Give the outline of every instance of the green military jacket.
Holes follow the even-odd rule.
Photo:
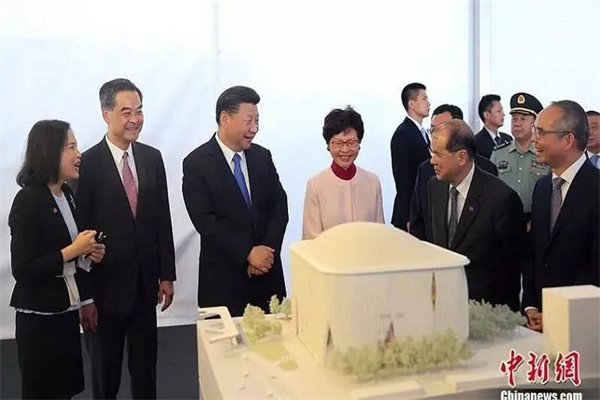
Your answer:
[[[518,150],[515,142],[511,141],[495,146],[490,159],[497,166],[499,177],[519,194],[524,206],[524,213],[531,213],[532,196],[535,184],[539,178],[549,173],[550,169],[547,165],[538,163],[535,148],[532,142],[523,154]]]

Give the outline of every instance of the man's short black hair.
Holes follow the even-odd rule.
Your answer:
[[[244,86],[233,86],[224,91],[217,100],[216,107],[216,121],[220,126],[220,114],[224,111],[230,114],[234,114],[238,112],[241,104],[243,103],[247,103],[255,105],[260,102],[260,97],[254,89]]]
[[[501,101],[501,97],[499,95],[495,94],[487,94],[489,95],[484,95],[481,99],[478,106],[478,113],[480,118],[484,123],[485,121],[484,116],[484,112],[490,112],[493,107],[493,103],[495,102],[499,102]]]
[[[421,83],[416,82],[406,85],[401,92],[401,97],[402,103],[406,111],[408,111],[409,101],[411,100],[415,100],[419,94],[420,90],[426,90],[426,86]]]
[[[458,106],[450,104],[443,104],[439,106],[433,111],[432,116],[445,113],[446,112],[450,113],[452,119],[456,119],[463,120],[463,112]]]

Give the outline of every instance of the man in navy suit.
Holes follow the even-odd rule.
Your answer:
[[[484,157],[489,159],[495,146],[513,140],[511,136],[498,130],[503,126],[505,116],[501,102],[501,96],[494,94],[489,94],[482,97],[478,106],[478,113],[485,126],[475,135],[477,147],[477,152]]]
[[[396,188],[396,194],[391,222],[396,228],[408,230],[407,224],[410,217],[410,207],[418,166],[431,157],[429,149],[430,141],[428,134],[422,125],[423,119],[429,115],[430,107],[425,85],[418,83],[411,83],[403,88],[401,95],[402,103],[408,115],[397,128],[391,140],[391,148],[392,170]]]
[[[257,306],[268,312],[271,295],[277,295],[280,299],[286,296],[286,291],[280,253],[283,239],[289,218],[286,194],[280,182],[270,151],[252,142],[259,130],[259,115],[257,105],[261,99],[256,91],[248,87],[234,86],[224,91],[217,100],[216,113],[217,131],[210,140],[192,151],[183,161],[183,196],[189,216],[200,237],[198,303],[199,307],[227,306],[232,316],[241,316],[247,304]]]
[[[554,102],[539,114],[534,125],[533,141],[537,152],[537,162],[549,165],[553,172],[538,180],[533,193],[531,228],[530,234],[532,242],[533,258],[523,273],[523,307],[531,329],[542,331],[542,288],[590,284],[599,286],[600,171],[586,157],[585,151],[589,136],[589,123],[585,112],[581,106],[572,100]]]
[[[132,399],[156,399],[157,323],[156,308],[157,302],[163,303],[163,312],[171,304],[174,291],[172,282],[176,280],[174,246],[165,169],[160,151],[137,141],[143,125],[142,92],[128,79],[116,79],[102,85],[99,95],[103,117],[107,125],[107,134],[99,143],[83,153],[77,192],[78,210],[82,227],[94,227],[106,235],[106,254],[102,263],[92,270],[91,280],[94,303],[82,307],[82,316],[91,328],[84,333],[92,364],[93,398],[115,399],[120,385],[124,344],[127,339],[129,371],[131,376]]]
[[[417,172],[413,196],[411,200],[410,221],[410,233],[422,240],[432,241],[432,233],[430,230],[431,225],[429,219],[429,202],[428,183],[431,178],[435,176],[434,169],[429,159],[419,165]],[[462,111],[458,106],[449,104],[444,104],[437,107],[432,114],[430,131],[432,135],[438,126],[452,119],[464,120]],[[498,170],[494,163],[488,159],[476,153],[474,160],[475,165],[494,176],[498,176]]]

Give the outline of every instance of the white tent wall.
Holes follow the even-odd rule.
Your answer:
[[[519,90],[533,94],[546,106],[552,101],[567,99],[575,100],[586,110],[593,109],[600,112],[600,2],[596,0],[554,1],[533,0],[517,1],[482,0],[480,4],[481,14],[480,40],[481,46],[481,74],[480,89],[482,94],[496,93],[501,95],[505,112],[508,112],[510,97]],[[502,131],[510,133],[510,119],[506,118]]]
[[[71,122],[82,151],[101,140],[105,127],[100,115],[97,93],[101,83],[116,77],[129,77],[144,91],[145,124],[140,140],[159,148],[166,163],[177,258],[176,301],[166,313],[159,313],[159,325],[186,323],[195,320],[199,238],[188,219],[181,193],[181,162],[185,156],[215,131],[214,108],[217,95],[232,84],[253,86],[260,94],[261,129],[255,142],[270,148],[288,197],[290,217],[282,254],[289,289],[289,244],[300,238],[305,185],[308,178],[331,163],[321,133],[323,118],[333,108],[351,104],[361,113],[365,122],[365,136],[358,164],[378,174],[382,182],[386,222],[390,220],[395,191],[390,166],[389,139],[404,115],[399,92],[406,83],[419,80],[427,85],[432,107],[448,101],[462,107],[467,121],[476,118],[470,111],[481,93],[494,90],[506,97],[522,87],[496,67],[499,56],[509,63],[516,48],[506,46],[497,54],[495,36],[521,30],[532,21],[511,20],[509,9],[494,14],[489,10],[504,2],[454,1],[233,1],[32,1],[2,1],[0,13],[0,112],[1,118],[0,145],[0,338],[14,337],[14,312],[8,305],[14,281],[10,272],[9,232],[6,219],[18,187],[13,181],[22,159],[27,132],[35,121],[46,118],[61,118]],[[594,38],[582,35],[574,43],[593,51],[586,43],[596,44],[596,57],[586,57],[587,66],[575,65],[577,73],[594,71],[595,88],[558,86],[556,91],[533,72],[536,82],[524,88],[534,93],[545,90],[543,99],[556,97],[587,98],[598,106],[598,31]],[[586,22],[597,25],[597,2],[591,1],[579,6],[579,19],[562,19],[563,30],[576,29]],[[546,10],[543,18],[559,18],[574,2],[552,2],[551,15]],[[554,54],[552,43],[543,55],[551,60],[531,59],[537,68],[548,67]],[[494,30],[492,22],[501,17],[506,28]],[[490,27],[482,36],[471,27]],[[473,54],[482,56],[475,69]],[[596,15],[593,10],[587,3],[596,3]]]

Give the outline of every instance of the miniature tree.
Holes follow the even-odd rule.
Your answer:
[[[280,310],[281,308],[279,298],[278,299],[277,295],[273,295],[270,300],[269,307],[271,315],[272,314],[277,314],[281,312]]]
[[[281,304],[279,308],[279,312],[285,315],[285,317],[289,319],[291,316],[291,301],[289,298],[285,298]]]
[[[504,305],[493,306],[485,301],[479,302],[471,300],[469,303],[469,338],[476,340],[489,340],[505,332],[514,330],[516,326],[524,324],[527,319],[520,314],[513,312],[508,306]]]

